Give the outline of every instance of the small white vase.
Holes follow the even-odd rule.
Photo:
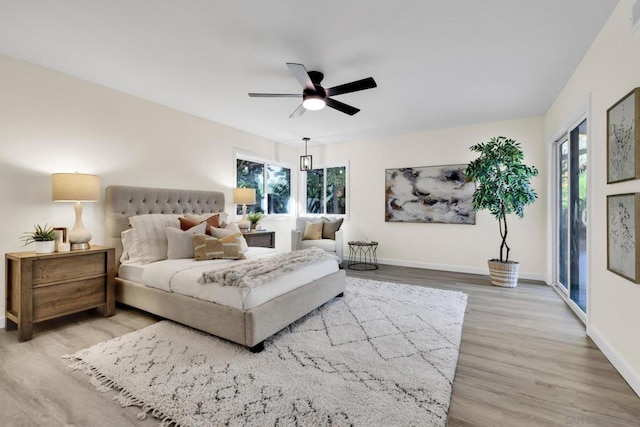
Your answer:
[[[38,253],[53,253],[55,248],[55,241],[36,241],[35,244],[35,252]]]

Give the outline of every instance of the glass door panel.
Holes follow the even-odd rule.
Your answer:
[[[569,256],[568,245],[569,235],[568,231],[569,215],[569,163],[568,150],[569,142],[566,140],[559,144],[558,153],[559,184],[558,193],[559,197],[558,204],[558,232],[557,236],[558,242],[558,282],[567,294],[569,290]]]
[[[582,312],[586,313],[587,265],[587,121],[583,120],[580,124],[570,130],[568,136],[555,142],[556,158],[557,194],[556,201],[556,274],[555,281],[559,287],[579,308]]]
[[[586,314],[587,240],[587,184],[586,180],[587,164],[587,124],[585,120],[570,132],[571,163],[570,168],[571,173],[570,178],[571,221],[570,226],[570,297]]]

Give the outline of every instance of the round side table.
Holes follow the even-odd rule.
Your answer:
[[[347,266],[349,269],[358,270],[375,270],[379,268],[376,255],[378,244],[378,242],[348,241],[349,251],[349,258]]]

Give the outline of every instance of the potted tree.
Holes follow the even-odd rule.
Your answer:
[[[519,263],[509,259],[510,248],[507,243],[508,230],[507,223],[507,215],[514,214],[521,218],[524,216],[524,207],[533,203],[538,197],[531,184],[531,178],[538,175],[538,170],[533,166],[528,166],[523,163],[524,155],[519,143],[514,140],[500,136],[493,138],[489,141],[473,145],[470,150],[479,153],[479,157],[468,164],[465,173],[468,180],[477,182],[477,187],[473,195],[473,205],[475,210],[487,209],[498,220],[501,239],[499,258],[488,261],[492,285],[507,287],[515,287],[517,283],[519,270]]]
[[[23,240],[25,246],[31,243],[35,242],[35,253],[50,253],[54,252],[55,246],[55,232],[54,228],[47,225],[43,226],[36,224],[33,231],[29,232],[25,232],[21,240]]]

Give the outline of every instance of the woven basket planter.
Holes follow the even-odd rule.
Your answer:
[[[488,264],[490,272],[491,283],[496,286],[507,287],[511,288],[517,286],[519,271],[519,263],[514,261],[504,262],[497,260],[489,260]]]

